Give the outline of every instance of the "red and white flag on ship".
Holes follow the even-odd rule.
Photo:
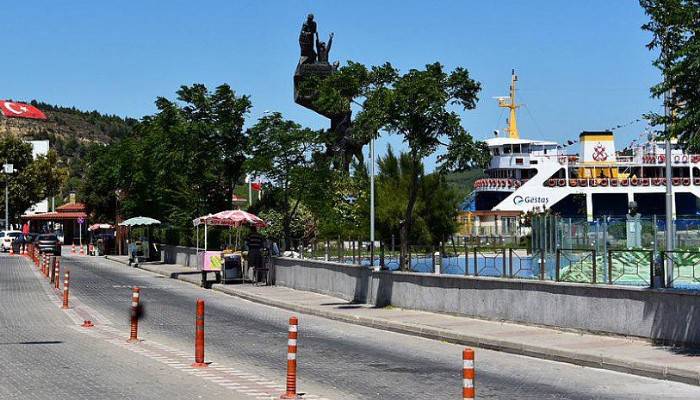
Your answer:
[[[45,120],[48,118],[46,116],[42,111],[35,107],[27,104],[0,100],[0,110],[5,117],[23,118]]]

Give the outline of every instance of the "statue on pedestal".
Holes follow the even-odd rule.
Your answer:
[[[363,161],[362,149],[365,145],[352,137],[352,112],[349,107],[341,112],[328,112],[321,109],[314,104],[319,94],[303,87],[303,82],[309,78],[323,78],[335,73],[339,67],[339,62],[329,63],[329,55],[335,34],[330,33],[328,42],[320,41],[316,23],[313,14],[309,14],[306,20],[302,25],[299,37],[300,51],[300,58],[294,74],[294,99],[297,104],[314,111],[330,119],[330,128],[326,133],[326,155],[336,158],[336,164],[342,164],[343,169],[348,170],[353,157]]]
[[[642,235],[641,216],[638,212],[637,207],[637,203],[632,200],[629,204],[629,212],[626,217],[627,221],[626,224],[627,248],[631,249],[642,248]]]

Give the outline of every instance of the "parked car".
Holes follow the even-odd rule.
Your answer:
[[[48,253],[59,256],[61,255],[61,244],[56,234],[50,233],[52,234],[39,234],[34,241],[34,245],[39,249],[40,253]]]
[[[0,251],[4,252],[8,252],[14,240],[21,235],[20,231],[9,230],[11,231],[4,231],[0,232]]]
[[[63,230],[59,230],[61,229],[55,231],[59,241],[63,246],[64,242],[64,234]]]

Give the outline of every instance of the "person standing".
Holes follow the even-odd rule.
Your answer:
[[[257,229],[254,225],[251,229],[251,232],[246,240],[246,244],[248,251],[248,266],[253,268],[256,283],[260,281],[258,274],[261,272],[263,266],[262,249],[264,242],[263,236],[258,233]]]
[[[26,246],[29,241],[30,238],[29,233],[30,235],[30,230],[29,223],[25,222],[22,228],[22,239],[20,242],[22,247],[21,251],[26,251]]]

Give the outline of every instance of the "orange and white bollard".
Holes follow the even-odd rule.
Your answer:
[[[283,399],[302,399],[297,393],[297,350],[298,328],[298,319],[296,316],[292,316],[289,320],[288,337],[287,371],[286,382],[286,393],[279,398]]]
[[[474,363],[474,350],[467,348],[463,350],[463,399],[475,399],[475,391],[474,380],[475,376]]]
[[[71,254],[76,254],[76,250],[75,243],[72,243],[71,252]]]
[[[68,309],[69,307],[69,271],[65,271],[64,277],[63,296],[63,304],[62,308],[64,309]]]
[[[134,287],[132,290],[131,315],[130,328],[130,336],[127,342],[138,342],[138,324],[140,296],[140,288]]]
[[[54,271],[55,273],[55,257],[51,256],[53,257],[49,257],[48,270],[49,268],[49,282],[52,286],[55,279]]]
[[[14,252],[12,243],[11,242],[9,249],[9,254],[10,256],[14,256],[15,254]]]
[[[55,261],[54,270],[54,288],[56,289],[60,289],[60,261],[59,257],[56,257]]]
[[[191,366],[195,368],[201,368],[208,367],[208,364],[204,360],[205,335],[204,330],[205,303],[203,299],[197,299],[196,304],[195,336],[195,361]]]
[[[84,245],[80,245],[79,248],[79,255],[85,255]]]

